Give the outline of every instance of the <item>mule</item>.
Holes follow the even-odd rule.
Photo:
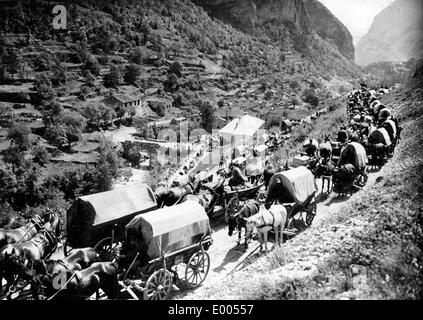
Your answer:
[[[227,217],[228,226],[229,226],[228,230],[228,234],[231,238],[235,229],[238,229],[238,240],[237,245],[240,245],[241,241],[241,237],[242,229],[243,227],[245,230],[245,243],[244,243],[246,250],[248,247],[248,242],[251,238],[247,237],[247,232],[245,219],[250,217],[256,214],[260,211],[260,203],[254,200],[248,200],[244,205],[238,212],[234,214]]]
[[[268,236],[268,232],[273,229],[275,233],[275,245],[278,246],[283,242],[283,233],[287,220],[287,211],[285,207],[281,205],[273,205],[268,209],[263,208],[256,214],[248,218],[245,218],[246,228],[246,237],[250,237],[252,232],[254,228],[256,228],[259,236],[260,246],[260,250],[263,251],[263,244],[266,251],[268,251],[267,242]]]

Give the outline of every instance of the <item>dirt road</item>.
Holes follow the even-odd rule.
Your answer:
[[[203,285],[196,290],[183,292],[176,292],[173,299],[198,299],[208,287],[213,287],[213,283],[217,283],[234,273],[252,264],[260,258],[267,254],[258,250],[259,241],[253,239],[249,245],[249,249],[245,249],[242,238],[241,245],[237,245],[238,235],[236,232],[232,237],[228,237],[228,228],[222,216],[219,220],[213,222],[213,244],[208,251],[211,261],[210,271]],[[312,225],[310,228],[314,228],[338,211],[351,199],[360,196],[361,191],[356,193],[350,198],[346,197],[340,198],[333,192],[329,195],[321,193],[321,180],[317,181],[319,189],[317,196],[318,201],[317,208],[317,213]],[[370,173],[367,185],[374,183],[376,177],[376,173]],[[270,251],[273,248],[272,237],[268,245]],[[287,243],[292,242],[292,240],[287,240]]]

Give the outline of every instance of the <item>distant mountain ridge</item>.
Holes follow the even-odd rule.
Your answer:
[[[397,62],[406,61],[412,58],[416,58],[423,57],[423,1],[419,0],[397,0],[377,15],[367,35],[362,38],[357,45],[356,50],[356,63],[363,66],[377,62],[388,61]]]
[[[256,33],[259,28],[264,28],[268,30],[273,28],[282,26],[287,28],[291,33],[309,36],[314,32],[324,40],[334,44],[342,55],[350,61],[354,61],[354,48],[351,35],[346,27],[322,4],[316,0],[206,0],[193,0],[194,3],[203,7],[210,15],[243,31],[252,34]]]

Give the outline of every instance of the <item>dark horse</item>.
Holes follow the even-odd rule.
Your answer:
[[[213,187],[209,187],[200,183],[197,187],[195,191],[196,194],[187,194],[182,198],[181,202],[191,201],[195,201],[204,207],[208,215],[210,216],[213,214],[213,210],[216,204],[217,204],[221,201],[224,191],[225,176],[224,178],[222,175],[217,184]]]
[[[10,244],[21,242],[25,242],[33,238],[38,232],[42,227],[44,223],[39,215],[35,215],[28,223],[20,227],[15,229],[9,230],[0,229],[0,248],[4,247],[5,245]]]
[[[246,219],[256,214],[260,211],[260,205],[258,201],[252,200],[248,200],[240,210],[236,213],[228,216],[228,224],[229,228],[228,235],[232,236],[235,229],[237,228],[239,232],[238,233],[238,246],[241,241],[241,233],[243,227],[246,233],[245,234],[245,248],[248,248],[248,243],[249,239],[247,239]]]
[[[7,283],[6,290],[9,290],[12,285],[16,284],[17,279],[14,276],[22,276],[26,267],[36,261],[44,259],[55,250],[60,234],[60,220],[57,215],[51,214],[51,221],[47,222],[40,231],[31,239],[25,242],[5,245],[0,251],[0,284],[4,276]]]
[[[187,185],[180,187],[181,186],[169,188],[161,186],[156,189],[155,191],[155,195],[157,202],[157,204],[158,208],[162,208],[164,206],[171,206],[181,201],[183,197],[189,194],[192,194],[194,189],[191,185],[192,184],[187,184]]]
[[[46,294],[54,294],[54,283],[64,285],[65,281],[65,276],[68,271],[74,271],[86,269],[94,263],[99,261],[99,255],[93,248],[81,248],[83,249],[78,249],[68,256],[63,259],[57,260],[46,260],[36,261],[31,268],[33,272],[27,267],[27,273],[31,279],[31,288],[33,291],[33,296],[36,300],[40,298],[40,291],[38,287],[41,283],[41,288],[46,290],[42,292],[42,296],[46,296]]]
[[[118,294],[118,266],[113,262],[95,262],[88,267],[82,270],[73,270],[70,268],[61,273],[61,278],[59,286],[57,281],[52,281],[48,278],[35,276],[31,282],[32,293],[35,299],[45,298],[52,299],[75,300],[86,299],[95,293],[98,299],[100,289],[106,294],[109,299],[116,299]]]

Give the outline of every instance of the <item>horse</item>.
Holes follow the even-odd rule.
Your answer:
[[[49,296],[49,299],[58,299],[69,300],[86,299],[95,293],[98,299],[100,289],[107,295],[108,299],[116,299],[118,294],[118,266],[113,262],[95,262],[90,266],[82,270],[68,270],[63,274],[60,285],[51,282],[42,277],[35,277],[32,283],[33,288],[32,292],[35,299],[39,299],[41,297]]]
[[[193,193],[194,189],[190,183],[186,184],[188,185],[169,188],[161,186],[156,189],[155,194],[156,199],[158,208],[162,208],[164,206],[171,206],[179,202],[185,195]]]
[[[4,247],[5,245],[14,243],[25,242],[33,238],[38,232],[42,228],[43,222],[42,218],[38,215],[36,215],[25,225],[15,229],[9,230],[0,229],[0,248]]]
[[[245,228],[245,248],[248,249],[248,240],[251,240],[247,236],[247,231],[246,227],[245,218],[248,218],[256,214],[260,211],[260,203],[254,200],[248,200],[240,210],[236,213],[227,217],[228,226],[229,226],[228,234],[231,238],[236,227],[238,230],[238,246],[241,241],[241,234],[242,228]]]
[[[53,278],[58,275],[66,272],[69,270],[82,270],[88,267],[94,263],[99,261],[99,254],[92,248],[80,248],[82,249],[77,249],[71,254],[63,259],[55,260],[39,260],[34,263],[34,268],[37,272],[42,274],[51,276]]]
[[[196,190],[196,194],[188,194],[184,196],[180,202],[182,203],[188,201],[194,201],[198,203],[205,208],[206,212],[210,215],[214,212],[209,212],[215,207],[216,203],[220,201],[222,196],[224,192],[224,188],[225,178],[222,176],[215,187],[211,188],[204,185],[200,182],[198,187]]]
[[[316,178],[322,178],[322,193],[324,190],[325,183],[327,180],[327,193],[331,192],[330,191],[330,184],[332,179],[333,171],[335,168],[335,164],[332,160],[332,147],[329,136],[325,136],[325,143],[322,143],[319,147],[320,158],[315,167],[313,173]]]
[[[60,234],[60,218],[56,215],[52,215],[52,220],[46,223],[40,231],[31,239],[22,243],[9,244],[3,247],[0,251],[0,284],[4,276],[7,283],[6,290],[9,290],[12,285],[16,283],[16,279],[15,276],[22,276],[26,267],[28,266],[30,262],[39,261],[43,259],[53,252],[58,242],[58,237]]]
[[[333,183],[336,188],[335,192],[339,193],[339,196],[343,196],[348,194],[352,195],[352,189],[353,185],[358,173],[354,165],[350,164],[351,163],[347,163],[342,165],[338,168],[334,169],[333,174]]]
[[[263,175],[264,182],[266,190],[267,190],[268,186],[270,182],[270,180],[276,172],[275,173],[275,169],[272,164],[267,164],[267,165],[264,170]]]
[[[286,208],[282,205],[274,205],[268,210],[262,207],[258,213],[248,218],[244,218],[246,226],[246,238],[250,238],[254,227],[256,228],[259,236],[260,246],[260,250],[263,251],[263,245],[264,243],[265,250],[268,251],[267,244],[268,232],[273,229],[275,233],[275,244],[280,247],[281,241],[283,244],[283,233],[287,220],[287,212]]]

